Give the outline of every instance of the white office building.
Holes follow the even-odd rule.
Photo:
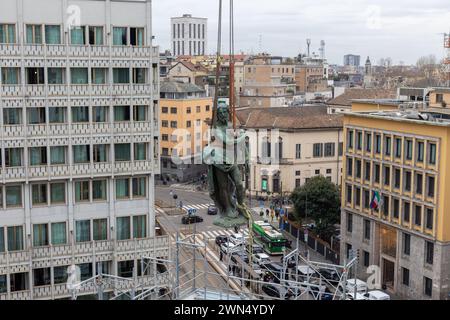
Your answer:
[[[154,177],[159,174],[158,119],[159,81],[158,48],[152,46],[152,14],[151,1],[126,0],[0,0],[0,7],[0,245],[0,299],[56,299],[69,297],[70,293],[66,285],[68,265],[80,266],[81,280],[89,279],[97,273],[101,264],[102,273],[127,278],[133,277],[133,269],[137,269],[137,281],[144,286],[151,285],[152,276],[141,273],[139,262],[142,256],[167,256],[168,238],[155,236]],[[81,288],[77,295],[96,294],[92,285]],[[106,286],[105,291],[114,289]]]
[[[177,17],[171,18],[171,35],[172,51],[175,56],[185,55],[194,56],[198,56],[207,54],[207,18],[196,18],[189,14],[186,14],[181,17]]]

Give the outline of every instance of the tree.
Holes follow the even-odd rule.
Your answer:
[[[340,188],[333,183],[322,176],[317,176],[312,178],[305,184],[299,188],[295,189],[291,195],[291,199],[294,204],[296,219],[301,223],[306,217],[314,220],[316,226],[314,232],[323,239],[328,239],[333,235],[334,231],[333,225],[339,222],[340,218]]]

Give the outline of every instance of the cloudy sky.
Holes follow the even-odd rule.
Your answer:
[[[291,0],[235,0],[235,26],[236,50],[252,53],[261,52],[260,48],[274,55],[293,56],[306,51],[306,38],[312,38],[312,51],[318,52],[321,40],[326,41],[326,55],[330,62],[342,64],[343,55],[349,53],[360,54],[364,60],[368,55],[375,64],[381,57],[391,57],[396,64],[402,61],[406,64],[414,64],[420,56],[432,54],[441,59],[444,54],[442,33],[450,31],[450,5],[449,0]],[[208,51],[213,54],[216,50],[218,5],[219,0],[153,0],[153,25],[156,42],[162,49],[170,48],[170,18],[187,13],[197,16],[208,18]],[[225,19],[224,24],[224,43],[228,44],[228,0],[224,0]],[[222,49],[228,51],[226,44]]]

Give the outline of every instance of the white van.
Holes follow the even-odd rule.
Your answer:
[[[368,289],[367,283],[365,281],[358,279],[347,279],[346,284],[346,292],[350,293],[354,293],[355,289],[355,285],[356,287],[356,292],[362,294],[363,294],[367,293]]]
[[[236,245],[238,245],[243,244],[245,240],[243,235],[240,233],[234,233],[236,234],[232,234],[229,238],[229,241]]]
[[[386,293],[382,291],[378,290],[373,290],[363,295],[369,300],[390,300],[390,296]]]

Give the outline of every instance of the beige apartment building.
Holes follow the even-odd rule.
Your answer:
[[[296,93],[317,92],[321,92],[326,90],[328,85],[323,65],[295,65],[295,89]]]
[[[342,150],[343,143],[342,122],[343,116],[336,114],[328,115],[326,106],[305,106],[303,107],[269,108],[247,108],[238,110],[237,115],[242,128],[248,132],[252,131],[250,142],[251,168],[250,177],[247,187],[253,194],[269,192],[274,193],[289,193],[302,185],[311,178],[318,175],[323,175],[336,184],[341,184]]]

